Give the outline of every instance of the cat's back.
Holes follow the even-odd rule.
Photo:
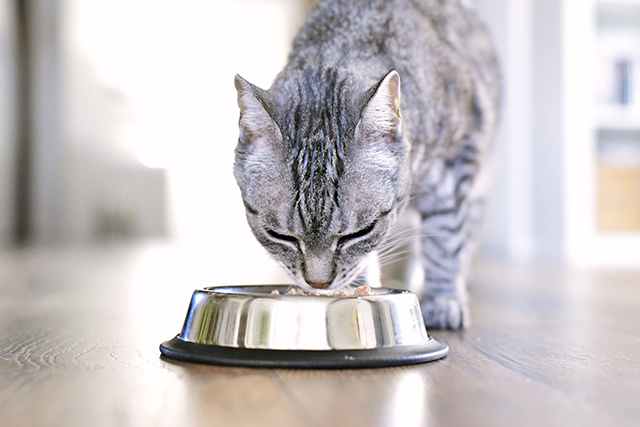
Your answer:
[[[296,37],[290,57],[290,68],[310,66],[327,66],[350,68],[354,66],[360,67],[365,63],[388,62],[384,65],[395,65],[403,60],[429,61],[440,56],[446,51],[455,50],[468,51],[467,47],[473,46],[473,53],[465,58],[472,61],[492,56],[492,47],[484,28],[475,14],[456,0],[320,0],[310,13],[305,24]]]
[[[406,121],[414,140],[426,141],[427,135],[436,134],[444,117],[472,117],[475,109],[496,111],[499,99],[499,73],[491,42],[484,27],[476,15],[457,0],[320,0],[311,12],[305,24],[295,39],[288,65],[283,72],[283,78],[304,69],[341,69],[358,76],[365,86],[374,84],[391,69],[396,69],[401,77],[403,89],[403,106]],[[463,119],[456,123],[457,129],[450,129],[448,133],[454,135],[466,132],[471,123]],[[426,145],[435,145],[438,141],[430,140]]]

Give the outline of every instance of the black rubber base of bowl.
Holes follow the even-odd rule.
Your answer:
[[[357,350],[273,350],[226,347],[208,344],[202,344],[185,341],[176,337],[171,340],[165,342],[160,345],[160,351],[166,357],[183,361],[218,365],[263,368],[330,369],[376,368],[416,364],[440,359],[448,354],[449,349],[447,345],[439,342],[433,338],[425,344],[416,346],[403,346],[390,348]]]

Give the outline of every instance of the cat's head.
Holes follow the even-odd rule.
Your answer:
[[[400,79],[397,71],[392,71],[372,87],[360,88],[352,77],[329,70],[318,76],[307,72],[299,72],[265,92],[237,75],[235,79],[240,110],[240,132],[234,169],[234,174],[241,191],[249,225],[257,239],[299,285],[330,289],[339,288],[351,282],[364,269],[367,257],[383,243],[407,199],[410,178],[409,169],[410,146],[402,135],[402,121],[400,113]]]

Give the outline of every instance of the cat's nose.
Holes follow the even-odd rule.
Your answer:
[[[302,268],[302,275],[307,284],[316,289],[324,289],[328,288],[335,278],[335,267],[333,262],[329,253],[321,253],[319,254],[313,253],[307,255],[301,266]]]
[[[319,284],[308,282],[307,283],[312,287],[318,289],[324,289],[328,288],[331,284],[332,283],[323,284]]]

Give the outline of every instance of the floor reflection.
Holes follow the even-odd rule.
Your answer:
[[[303,371],[284,370],[275,372],[286,389],[314,420],[321,420],[327,425],[362,426],[388,425],[397,426],[425,426],[428,412],[429,386],[425,378],[425,370],[430,364],[397,368],[357,370]],[[313,402],[313,405],[304,405],[300,402]]]
[[[429,364],[397,368],[354,370],[272,370],[212,366],[178,362],[163,358],[170,370],[177,374],[191,414],[197,425],[276,425],[280,426],[299,425],[364,426],[370,427],[378,425],[403,427],[424,426],[428,423],[430,388],[425,372]]]
[[[428,389],[421,372],[415,371],[409,371],[404,374],[402,378],[398,381],[388,423],[388,425],[396,427],[412,427],[425,426],[425,415],[428,411]]]

